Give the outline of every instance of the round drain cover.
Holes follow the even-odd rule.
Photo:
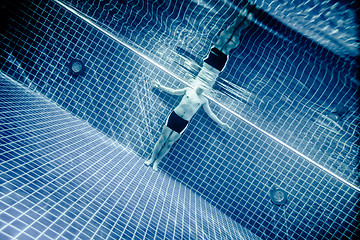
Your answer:
[[[282,205],[286,203],[287,199],[287,193],[283,190],[279,188],[275,188],[270,191],[270,197],[272,202],[277,205]]]
[[[71,74],[76,75],[76,76],[81,74],[85,71],[85,67],[84,63],[80,60],[76,59],[72,59],[74,60],[71,60],[69,65],[70,71]]]

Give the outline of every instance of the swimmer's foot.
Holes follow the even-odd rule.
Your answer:
[[[143,163],[147,166],[148,166],[152,164],[154,162],[152,160],[148,160]]]
[[[246,7],[247,11],[248,14],[256,11],[257,9],[257,8],[256,4],[251,4],[253,3],[249,2]]]
[[[158,171],[158,163],[155,162],[153,165],[153,169],[154,171]]]

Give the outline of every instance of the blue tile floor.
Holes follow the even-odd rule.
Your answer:
[[[142,164],[144,160],[132,151],[121,146],[93,128],[87,123],[73,116],[42,96],[18,84],[0,73],[0,179],[1,183],[0,200],[0,239],[180,239],[258,239],[252,233],[235,222],[183,185],[161,172],[154,172]]]

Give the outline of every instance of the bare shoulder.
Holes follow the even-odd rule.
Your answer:
[[[194,89],[190,87],[186,87],[183,89],[187,92],[192,91],[194,91]]]

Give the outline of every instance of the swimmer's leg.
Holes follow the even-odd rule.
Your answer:
[[[249,23],[251,23],[247,20],[245,16],[239,15],[235,21],[235,23],[228,28],[221,32],[219,37],[214,46],[221,51],[227,55],[229,55],[230,51],[236,48],[240,43],[240,39],[241,31],[247,27],[248,27]]]
[[[146,164],[144,165],[148,166],[152,164],[156,159],[159,155],[160,152],[170,135],[172,131],[172,130],[165,125],[162,130],[161,134],[157,142],[154,147],[151,158],[143,163]]]
[[[162,159],[169,151],[174,142],[176,142],[181,136],[181,134],[174,131],[172,131],[172,132],[165,143],[164,143],[163,147],[159,153],[157,158],[153,164],[153,169],[154,171],[158,171],[158,166]]]
[[[248,18],[252,11],[256,10],[256,5],[248,4],[246,8],[243,13],[242,13],[235,19],[234,23],[220,33],[220,35],[214,46],[221,51],[227,55],[229,55],[230,51],[234,49],[239,46],[240,40],[239,40],[241,33],[241,31],[249,26],[250,22]]]

